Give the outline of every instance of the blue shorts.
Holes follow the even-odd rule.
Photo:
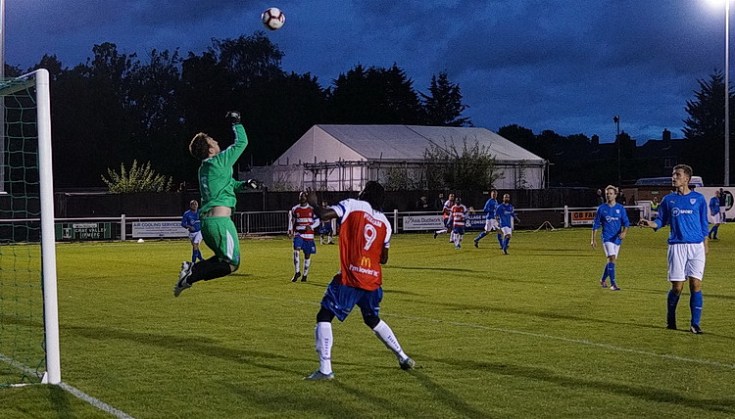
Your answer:
[[[445,218],[443,221],[445,228],[450,229],[451,229],[452,225],[451,217],[447,217],[449,218]]]
[[[327,235],[331,233],[332,233],[332,228],[331,221],[329,221],[319,226],[318,231],[319,235]]]
[[[454,226],[453,231],[454,234],[463,235],[465,234],[465,228],[463,227],[455,227]]]
[[[321,302],[322,307],[332,312],[340,321],[344,321],[356,305],[360,307],[363,318],[371,316],[378,317],[383,293],[382,287],[372,291],[369,291],[340,284],[340,274],[337,274],[329,284]]]
[[[314,240],[306,240],[299,236],[295,236],[293,240],[293,248],[296,250],[301,250],[307,255],[316,254],[316,246]]]

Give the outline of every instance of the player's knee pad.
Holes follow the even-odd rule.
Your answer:
[[[370,315],[368,316],[364,316],[363,318],[364,322],[369,328],[373,329],[380,323],[380,319],[378,316]]]
[[[323,307],[321,307],[319,312],[317,314],[316,319],[317,323],[322,322],[331,322],[335,316],[332,312],[328,310]]]

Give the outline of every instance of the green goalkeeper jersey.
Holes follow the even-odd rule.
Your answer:
[[[234,143],[218,154],[202,161],[198,173],[201,197],[200,214],[205,214],[215,206],[225,206],[234,209],[236,204],[236,193],[242,189],[243,182],[236,181],[233,177],[233,166],[248,145],[248,139],[243,126],[239,124],[234,124],[233,129],[236,138]]]

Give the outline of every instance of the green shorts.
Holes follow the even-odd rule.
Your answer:
[[[203,217],[201,220],[201,230],[204,242],[215,254],[221,260],[227,262],[235,266],[239,266],[240,262],[240,254],[238,234],[234,223],[230,217]]]

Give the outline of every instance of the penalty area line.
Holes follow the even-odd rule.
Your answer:
[[[72,386],[62,382],[58,386],[81,400],[86,402],[96,408],[112,415],[120,419],[133,419],[133,417],[118,409],[96,398],[91,396]]]
[[[471,328],[538,338],[558,341],[568,343],[600,348],[615,352],[621,352],[652,357],[680,361],[735,370],[735,364],[730,364],[711,360],[692,358],[669,354],[641,350],[623,347],[604,343],[595,342],[585,339],[576,339],[550,335],[546,334],[509,329],[488,326],[471,323],[447,321],[428,318],[400,315],[398,314],[389,314],[388,316],[406,319],[409,320],[448,324],[453,326]]]
[[[452,326],[477,329],[524,336],[557,341],[572,344],[594,347],[614,352],[621,352],[658,358],[686,362],[696,364],[735,370],[735,364],[724,363],[722,362],[703,359],[684,357],[676,355],[623,347],[609,344],[596,342],[585,339],[576,339],[525,331],[488,326],[472,323],[448,321],[422,317],[410,316],[391,313],[386,313],[385,316],[405,319],[414,321],[418,321],[447,324]],[[290,302],[311,305],[319,305],[319,303],[301,300],[287,300]],[[252,295],[250,296],[264,300],[271,300],[284,301],[283,299],[264,296]]]
[[[73,395],[79,399],[89,404],[98,409],[114,416],[120,419],[133,419],[133,417],[118,409],[96,398],[91,396],[72,386],[63,382],[57,385],[65,391]],[[30,367],[26,366],[1,353],[0,354],[0,361],[4,362],[21,371],[27,375],[38,377],[38,372]],[[12,387],[19,387],[23,385],[15,385]]]

